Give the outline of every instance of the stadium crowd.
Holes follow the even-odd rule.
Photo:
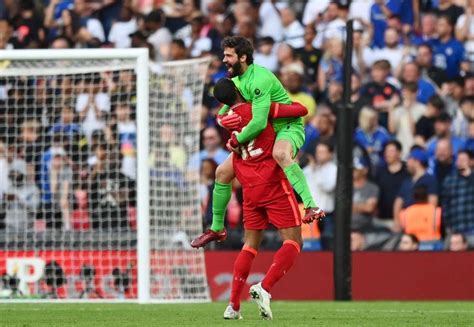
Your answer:
[[[207,56],[212,57],[205,84],[201,121],[201,153],[189,161],[189,167],[200,167],[203,222],[208,226],[212,220],[211,199],[215,169],[228,155],[223,145],[228,133],[216,124],[215,116],[220,105],[212,96],[213,83],[226,75],[220,43],[225,36],[241,35],[251,40],[255,48],[255,63],[267,67],[277,75],[293,99],[305,105],[309,112],[305,119],[306,141],[297,157],[319,206],[327,212],[327,218],[318,225],[304,226],[305,249],[331,249],[334,230],[333,214],[336,200],[335,124],[342,100],[343,56],[346,21],[354,18],[352,91],[354,131],[353,213],[351,219],[352,249],[465,250],[474,239],[474,0],[469,0],[313,0],[307,1],[147,0],[5,0],[0,3],[0,49],[148,47],[151,61],[160,62]],[[32,91],[27,82],[10,89],[8,79],[0,82],[0,198],[2,210],[0,228],[16,230],[28,228],[33,221],[38,228],[82,229],[88,224],[73,225],[73,220],[90,214],[90,228],[129,228],[134,206],[136,130],[133,107],[128,100],[134,97],[132,73],[122,72],[118,74],[93,74],[80,80],[62,79],[55,85],[36,83]],[[237,182],[228,210],[229,247],[241,248],[241,202],[242,196]],[[270,233],[263,245],[272,248],[276,236]],[[49,94],[64,100],[55,106]],[[115,156],[115,165],[106,164],[108,156]]]

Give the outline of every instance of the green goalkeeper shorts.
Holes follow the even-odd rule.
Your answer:
[[[305,141],[305,135],[303,121],[302,119],[300,120],[296,120],[288,122],[286,126],[280,129],[277,133],[275,142],[280,140],[284,140],[289,141],[293,148],[293,157],[297,157],[296,156],[299,150],[303,145]]]

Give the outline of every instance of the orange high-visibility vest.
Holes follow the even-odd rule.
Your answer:
[[[303,240],[310,240],[319,239],[320,237],[320,233],[317,222],[314,222],[310,224],[302,224],[301,226],[302,232],[302,236]],[[303,217],[305,213],[304,206],[303,204],[299,204],[299,208],[301,213],[302,218]]]
[[[414,235],[421,241],[441,240],[441,235],[440,230],[442,209],[431,204],[415,204],[410,206],[401,212],[400,217],[400,222],[405,232],[405,233]]]

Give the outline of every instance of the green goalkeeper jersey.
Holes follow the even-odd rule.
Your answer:
[[[246,143],[256,138],[267,126],[269,110],[272,102],[276,102],[284,104],[292,104],[287,92],[281,83],[271,71],[261,66],[252,63],[248,68],[245,73],[232,79],[234,83],[239,90],[245,100],[252,103],[252,120],[242,130],[237,137],[238,143]],[[272,124],[275,131],[277,133],[291,122],[296,121],[303,121],[302,117],[297,118],[281,118],[272,120]],[[218,114],[223,114],[228,111],[228,106],[223,106]]]

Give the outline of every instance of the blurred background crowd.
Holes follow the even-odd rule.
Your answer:
[[[293,100],[305,105],[309,112],[305,119],[306,141],[297,157],[304,171],[316,202],[329,215],[322,223],[304,227],[305,250],[331,249],[334,230],[333,214],[336,201],[335,121],[341,108],[345,27],[347,19],[354,19],[352,91],[354,147],[352,249],[465,250],[474,242],[474,46],[474,0],[321,0],[299,1],[155,0],[5,0],[0,3],[0,49],[148,47],[151,61],[156,63],[208,56],[212,57],[205,84],[201,120],[201,152],[189,160],[188,167],[200,169],[203,224],[209,226],[212,218],[212,192],[215,169],[228,155],[223,146],[228,135],[216,124],[215,115],[220,105],[212,96],[213,84],[227,73],[222,64],[220,42],[225,36],[240,35],[252,40],[255,48],[255,63],[266,67],[277,75]],[[10,80],[0,82],[0,196],[1,206],[0,229],[13,230],[27,229],[33,221],[35,229],[59,228],[68,230],[134,228],[136,131],[134,107],[134,78],[132,72],[92,74],[77,79],[62,78],[54,83],[17,84],[12,89]],[[227,216],[229,239],[223,247],[240,248],[242,239],[241,208],[242,193],[236,181]],[[278,247],[276,232],[269,232],[262,246],[270,249]],[[116,157],[115,165],[105,164],[111,155]],[[51,94],[63,100],[58,105]]]

